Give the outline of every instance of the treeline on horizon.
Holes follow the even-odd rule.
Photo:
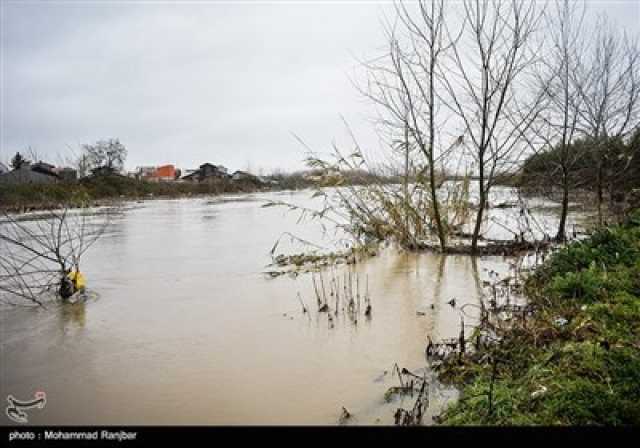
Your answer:
[[[580,137],[564,148],[559,144],[549,149],[533,154],[526,159],[514,180],[516,185],[535,190],[539,192],[552,194],[563,187],[562,178],[563,165],[559,162],[568,154],[572,155],[565,165],[566,175],[571,189],[580,189],[606,196],[611,201],[623,201],[626,194],[640,187],[640,158],[636,156],[640,151],[640,128],[626,140],[621,137]]]

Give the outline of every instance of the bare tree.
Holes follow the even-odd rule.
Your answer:
[[[81,179],[90,174],[89,155],[84,145],[80,147],[80,152],[78,153],[71,145],[67,145],[67,151],[64,153],[59,153],[57,156],[57,162],[59,166],[65,166],[73,168],[76,170],[78,178]]]
[[[47,296],[56,296],[61,280],[69,270],[80,271],[81,259],[90,247],[104,234],[116,209],[92,210],[88,208],[73,209],[66,208],[41,215],[28,216],[4,214],[0,215],[0,297],[7,303],[16,304],[11,300],[15,298],[21,299],[22,304],[32,304],[44,306]]]
[[[86,158],[81,159],[83,163],[88,163],[89,169],[104,169],[110,172],[118,172],[122,170],[127,156],[127,151],[124,145],[117,139],[109,139],[104,141],[99,141],[92,145],[82,145],[83,154],[86,154]]]
[[[476,252],[488,196],[498,174],[509,172],[524,152],[522,137],[528,130],[540,111],[541,96],[532,95],[523,82],[527,72],[537,60],[536,52],[532,49],[532,38],[541,18],[535,2],[516,0],[508,2],[483,0],[466,0],[461,3],[464,11],[464,21],[462,25],[462,39],[456,42],[446,63],[438,64],[437,69],[446,97],[444,104],[448,105],[457,117],[465,137],[469,141],[470,153],[478,170],[479,201],[472,238],[472,251]],[[447,34],[452,41],[455,33],[447,26]]]
[[[437,115],[440,107],[436,93],[436,67],[441,56],[454,44],[445,38],[444,0],[420,0],[411,11],[404,3],[395,3],[396,23],[385,28],[389,51],[383,57],[363,64],[368,72],[368,86],[362,92],[378,106],[381,115],[380,122],[390,134],[395,136],[394,143],[404,154],[404,192],[407,216],[411,213],[409,183],[410,165],[417,166],[417,185],[425,184],[430,200],[429,211],[442,252],[446,249],[447,233],[446,213],[437,194],[441,183],[435,165],[450,153],[451,146],[446,150],[436,144],[437,133],[444,121]],[[414,148],[418,150],[421,157],[413,152]]]
[[[584,31],[585,3],[566,0],[556,0],[551,8],[544,12],[546,39],[544,50],[545,57],[541,60],[540,69],[536,81],[536,88],[545,96],[546,102],[534,132],[543,141],[542,150],[548,152],[550,156],[544,159],[546,168],[540,179],[546,186],[560,187],[562,191],[561,214],[555,238],[558,241],[565,241],[570,189],[576,183],[572,176],[582,153],[575,150],[573,143],[580,130],[580,112],[582,105],[582,97],[579,93],[580,80],[578,68],[585,53],[585,44],[587,40]]]
[[[640,118],[640,49],[637,39],[633,39],[618,30],[607,20],[606,16],[602,16],[595,27],[594,38],[590,50],[575,70],[575,80],[580,98],[580,113],[581,131],[595,143],[593,148],[597,166],[596,186],[599,224],[603,224],[603,213],[604,191],[607,180],[614,177],[615,173],[607,172],[608,168],[614,165],[608,159],[609,155],[606,149],[606,142],[613,138],[626,138],[637,129]]]

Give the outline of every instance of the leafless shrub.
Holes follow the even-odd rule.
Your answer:
[[[36,215],[14,215],[3,213],[0,217],[0,293],[5,303],[44,306],[47,297],[58,295],[58,287],[62,278],[71,270],[80,271],[82,257],[104,233],[111,220],[115,209],[93,210],[88,208],[72,209],[66,207],[58,210]],[[20,299],[19,303],[13,302],[14,298]]]

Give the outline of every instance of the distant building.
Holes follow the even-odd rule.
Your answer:
[[[174,181],[177,176],[177,171],[174,165],[170,164],[157,167],[153,167],[149,166],[145,167],[138,167],[133,177],[135,177],[140,180],[153,181],[151,182],[166,181]]]
[[[8,167],[2,163],[0,161],[0,175],[8,173],[10,171]]]
[[[154,176],[156,169],[156,167],[152,166],[139,166],[141,167],[137,167],[135,173],[134,177],[135,177],[139,180],[143,179],[147,179]]]
[[[31,170],[37,172],[44,174],[51,175],[56,175],[55,171],[56,169],[54,165],[39,161],[39,162],[32,164],[31,165]]]
[[[51,164],[40,161],[36,163],[25,163],[15,170],[11,171],[0,169],[0,183],[10,184],[14,185],[21,184],[36,184],[53,183],[60,180],[68,182],[72,182],[77,180],[77,172],[74,168],[64,167],[58,168]]]
[[[58,175],[51,170],[45,169],[46,167],[24,163],[20,168],[0,175],[0,184],[10,185],[31,184],[44,184],[55,183],[58,179]]]
[[[228,179],[229,177],[227,168],[221,165],[214,165],[210,163],[206,163],[201,165],[200,164],[200,168],[184,176],[182,179],[188,181],[197,182],[201,182],[219,180]]]
[[[264,183],[261,179],[248,172],[237,170],[239,171],[235,171],[231,177],[233,181],[248,181],[256,183]]]
[[[227,168],[221,165],[215,165],[208,163],[204,163],[206,164],[201,165],[199,169],[200,174],[205,178],[212,177],[217,177],[224,178],[228,177],[228,172]]]
[[[91,177],[110,176],[114,176],[125,177],[120,174],[115,168],[104,166],[103,166],[91,169]]]
[[[176,179],[176,169],[174,165],[168,164],[170,165],[166,165],[157,167],[155,174],[155,178],[161,181],[172,181]]]

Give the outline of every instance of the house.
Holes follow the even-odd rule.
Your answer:
[[[241,181],[250,182],[256,184],[262,184],[266,183],[260,178],[250,173],[243,171],[237,170],[239,171],[235,171],[231,177],[232,181]]]
[[[232,180],[238,181],[243,180],[254,180],[258,178],[249,173],[244,171],[239,170],[234,172],[231,176]]]
[[[58,175],[46,167],[35,165],[24,163],[20,168],[0,175],[0,184],[9,185],[32,184],[48,184],[58,182]],[[33,169],[34,165],[37,169]]]
[[[197,182],[199,179],[199,170],[186,170],[186,174],[180,179],[184,181]]]
[[[208,163],[204,163],[206,164],[201,165],[199,169],[200,173],[203,178],[217,177],[218,178],[228,178],[228,172],[227,168],[221,165],[215,165]]]
[[[136,171],[135,177],[139,179],[156,182],[161,181],[172,181],[176,179],[176,169],[174,165],[169,164],[157,167],[138,167]]]
[[[198,170],[196,169],[185,169],[183,174],[181,175],[180,180],[180,181],[189,180],[193,180],[193,174],[198,172]]]
[[[160,166],[156,168],[155,177],[157,180],[164,181],[172,181],[176,179],[176,169],[174,165],[169,164],[169,165]]]
[[[127,177],[120,174],[117,169],[111,167],[105,166],[101,166],[96,168],[91,169],[91,177],[110,176],[112,176]]]
[[[156,168],[152,166],[139,166],[141,167],[137,167],[135,173],[134,177],[139,180],[142,179],[146,179],[151,177],[155,174]]]
[[[74,168],[64,167],[58,168],[51,164],[40,161],[36,163],[25,163],[15,170],[6,172],[0,169],[0,183],[10,184],[14,185],[19,184],[37,184],[54,183],[60,181],[72,182],[77,180],[77,172]]]
[[[54,165],[40,161],[31,165],[31,170],[37,172],[44,174],[51,175],[56,175],[55,171],[56,169]]]
[[[229,178],[228,171],[224,166],[220,165],[214,165],[210,163],[207,163],[200,165],[199,169],[192,172],[184,176],[182,179],[187,181],[198,182],[208,181],[223,180]]]

